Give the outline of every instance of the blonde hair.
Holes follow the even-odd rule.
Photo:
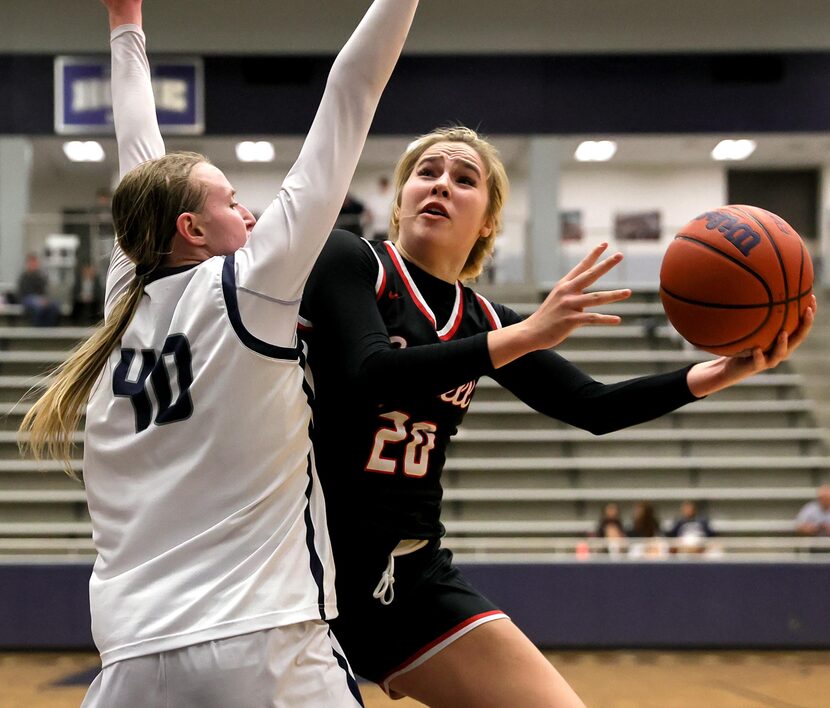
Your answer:
[[[198,212],[203,208],[207,189],[191,176],[193,167],[208,160],[198,153],[178,152],[143,163],[125,175],[114,194],[112,203],[113,221],[119,245],[136,266],[136,276],[115,304],[104,323],[61,364],[53,371],[51,383],[23,418],[18,433],[29,435],[25,441],[21,436],[20,447],[22,452],[30,451],[36,460],[48,456],[62,461],[66,472],[72,477],[78,478],[71,466],[70,456],[74,445],[73,438],[91,391],[111,353],[121,339],[143,299],[145,276],[159,267],[170,252],[178,215],[188,212]]]
[[[480,236],[471,249],[460,275],[461,280],[470,280],[476,278],[481,272],[487,259],[493,251],[496,235],[500,232],[502,225],[502,211],[509,192],[509,181],[502,161],[498,151],[492,143],[472,129],[462,126],[450,126],[437,129],[418,138],[410,144],[396,166],[394,176],[395,194],[390,222],[390,239],[396,242],[399,236],[401,200],[403,188],[420,158],[429,147],[441,142],[453,142],[467,144],[477,152],[485,167],[488,193],[488,204],[486,216],[493,224],[492,231],[486,236]]]

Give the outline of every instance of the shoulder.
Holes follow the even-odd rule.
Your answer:
[[[360,237],[346,230],[337,229],[331,232],[321,253],[319,260],[324,261],[330,266],[337,264],[342,268],[344,264],[370,263],[375,264],[376,260],[372,253],[372,247]]]
[[[380,269],[378,258],[372,247],[361,238],[345,230],[334,230],[329,236],[312,270],[304,291],[304,300],[308,306],[319,297],[334,292],[342,292],[346,289],[363,288],[374,290]]]
[[[502,304],[493,301],[469,287],[464,286],[464,290],[468,293],[468,297],[471,297],[476,300],[492,324],[494,329],[505,327],[514,324],[525,319],[508,307]]]

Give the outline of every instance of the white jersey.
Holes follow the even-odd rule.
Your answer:
[[[104,666],[119,660],[302,621],[334,617],[333,569],[322,497],[308,435],[310,419],[295,331],[300,297],[307,275],[335,220],[359,158],[377,102],[403,44],[418,0],[377,0],[334,63],[319,110],[300,155],[277,196],[254,228],[246,245],[231,256],[212,258],[194,266],[160,270],[149,278],[138,311],[98,379],[87,406],[83,473],[98,556],[89,585],[94,636]],[[139,27],[125,24],[112,32],[113,100],[122,175],[141,161],[162,155],[164,148],[155,118],[143,35]],[[107,277],[106,314],[133,278],[134,267],[117,247]]]

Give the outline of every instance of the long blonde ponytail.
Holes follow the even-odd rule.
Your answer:
[[[76,348],[70,357],[54,370],[50,385],[25,415],[19,429],[20,434],[28,434],[26,438],[21,438],[21,452],[28,452],[37,460],[49,457],[62,461],[67,475],[79,479],[71,464],[71,457],[74,446],[74,434],[78,427],[82,413],[93,387],[111,352],[118,343],[137,310],[143,294],[143,284],[136,278],[118,301],[106,322],[88,339]]]
[[[74,436],[90,394],[113,349],[118,345],[137,310],[144,294],[144,276],[160,266],[170,251],[171,243],[176,231],[176,219],[181,213],[201,211],[206,193],[204,186],[190,178],[193,167],[208,160],[198,153],[178,152],[139,165],[124,177],[113,196],[113,220],[119,245],[136,265],[139,273],[116,303],[104,323],[59,366],[53,371],[50,385],[25,415],[19,429],[21,453],[30,453],[38,460],[48,457],[60,460],[70,477],[79,478],[71,464]]]

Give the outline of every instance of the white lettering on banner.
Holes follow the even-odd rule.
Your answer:
[[[109,79],[90,78],[76,81],[72,83],[72,112],[94,111],[112,107],[112,103],[110,85]]]
[[[72,112],[80,112],[95,111],[112,108],[111,88],[109,79],[90,78],[76,81],[72,83]],[[152,81],[153,92],[158,110],[177,113],[185,113],[188,109],[188,85],[186,81],[179,79],[157,79]]]
[[[152,81],[155,99],[159,110],[171,112],[184,113],[188,110],[187,97],[188,84],[184,80],[178,79],[156,79]]]

